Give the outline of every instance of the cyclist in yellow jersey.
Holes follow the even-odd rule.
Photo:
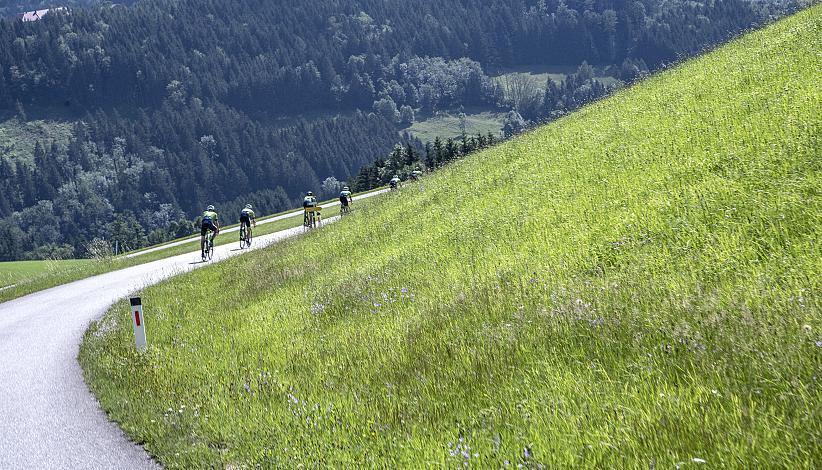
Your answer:
[[[219,233],[220,228],[219,221],[219,217],[213,205],[209,205],[202,215],[201,220],[201,251],[204,249],[207,235],[209,231],[214,232],[213,241]]]

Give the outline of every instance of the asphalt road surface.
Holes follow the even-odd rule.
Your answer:
[[[76,359],[83,334],[91,321],[99,318],[115,302],[133,292],[174,275],[210,264],[200,262],[199,250],[194,253],[176,256],[105,274],[53,288],[0,304],[0,469],[142,469],[159,468],[142,447],[131,442],[117,426],[109,421],[84,382],[81,369]],[[303,232],[303,227],[254,238],[253,250]],[[216,247],[212,263],[241,253],[236,242]],[[326,219],[324,223],[333,222],[337,217]]]

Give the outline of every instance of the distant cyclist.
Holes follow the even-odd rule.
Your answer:
[[[422,175],[422,169],[421,171],[420,167],[416,167],[416,168],[411,174],[411,179],[415,181],[419,179]]]
[[[349,207],[352,200],[352,194],[348,186],[344,186],[339,196],[341,205],[346,208]]]
[[[400,184],[401,181],[398,175],[394,175],[392,179],[389,182],[390,188],[393,190],[397,189]]]
[[[309,191],[304,198],[303,202],[304,212],[304,226],[314,226],[314,215],[313,211],[310,215],[308,209],[317,207],[317,202],[316,198],[313,193],[314,192]]]
[[[201,252],[205,247],[206,237],[209,231],[214,232],[214,236],[212,238],[212,242],[219,233],[220,228],[219,221],[219,217],[213,205],[209,205],[202,215],[201,228]]]
[[[249,239],[251,238],[251,230],[252,224],[256,229],[256,220],[252,205],[248,203],[241,212],[240,217],[240,221],[241,227],[245,226]]]
[[[309,191],[306,195],[303,202],[303,206],[304,208],[315,207],[317,206],[317,202],[316,198],[313,193],[314,192]]]

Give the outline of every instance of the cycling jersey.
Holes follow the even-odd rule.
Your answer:
[[[398,179],[394,178],[390,180],[390,184],[393,186],[396,186],[401,181]]]
[[[312,196],[306,196],[304,199],[303,203],[303,207],[305,208],[310,207],[316,207],[317,203],[316,198]]]
[[[241,212],[241,218],[246,218],[253,219],[255,218],[255,214],[253,210],[251,209],[243,209]]]
[[[219,217],[217,213],[213,211],[205,211],[202,215],[202,223],[204,224],[208,223],[215,224],[218,222]]]
[[[353,194],[349,191],[342,191],[340,194],[340,200],[342,204],[346,205],[350,202],[352,195]]]

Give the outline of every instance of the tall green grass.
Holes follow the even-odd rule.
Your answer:
[[[822,7],[816,6],[508,143],[459,162],[398,192],[376,198],[340,223],[255,254],[175,278],[144,292],[150,348],[145,354],[134,353],[126,305],[117,305],[87,336],[79,356],[90,385],[113,420],[168,467],[308,467],[551,466],[671,468],[676,465],[745,468],[819,468],[822,431],[819,382],[822,372],[820,148],[820,47]]]

